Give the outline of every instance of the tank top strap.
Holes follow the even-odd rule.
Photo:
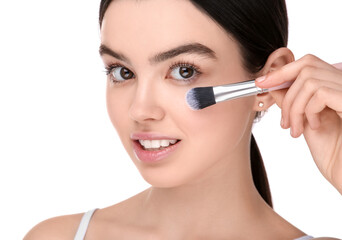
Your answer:
[[[90,221],[94,213],[97,209],[93,209],[85,213],[84,214],[82,218],[75,236],[74,240],[83,240],[86,234],[88,227]]]
[[[293,239],[296,240],[309,240],[314,238],[311,236],[305,235],[307,236],[304,236],[299,238]]]
[[[82,218],[75,236],[74,240],[83,240],[85,236],[91,219],[94,213],[97,209],[98,208],[90,210],[84,214]],[[313,239],[313,237],[307,235],[302,237],[294,239],[295,240],[306,240]]]

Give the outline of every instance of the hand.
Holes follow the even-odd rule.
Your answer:
[[[303,133],[314,160],[317,166],[325,178],[342,194],[342,63],[331,65],[312,55],[306,55],[306,56],[266,75],[265,78],[261,77],[256,80],[256,85],[261,88],[268,88],[277,86],[288,81],[294,81],[290,88],[270,92],[277,104],[282,109],[282,118],[281,125],[284,129],[291,128],[291,136],[298,137]]]

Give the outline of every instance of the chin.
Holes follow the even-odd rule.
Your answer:
[[[154,175],[152,176],[148,174],[141,174],[145,181],[151,185],[152,187],[159,188],[172,188],[180,186],[185,183],[181,181],[179,180],[181,179],[176,179],[175,177],[171,177],[173,178],[163,175],[165,176],[156,176]]]
[[[178,187],[187,183],[189,180],[178,171],[176,171],[176,172],[164,169],[164,171],[156,168],[157,169],[138,169],[143,179],[153,187],[160,188],[173,188]]]

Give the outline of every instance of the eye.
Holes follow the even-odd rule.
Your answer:
[[[116,64],[108,67],[106,67],[106,72],[112,82],[117,83],[123,82],[132,78],[134,78],[134,73],[127,68],[121,65]]]
[[[192,77],[194,73],[194,70],[192,68],[186,67],[178,67],[176,68],[170,73],[174,74],[175,78],[184,78],[186,79]]]
[[[172,69],[171,73],[170,74],[172,77],[173,78],[180,81],[188,81],[192,80],[201,74],[201,73],[197,67],[192,64],[186,63],[176,63],[171,66],[170,69]]]

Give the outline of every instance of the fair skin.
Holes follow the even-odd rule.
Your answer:
[[[117,72],[111,71],[107,86],[107,107],[110,118],[125,148],[144,179],[151,184],[150,188],[129,199],[110,207],[96,211],[89,226],[86,239],[226,239],[293,239],[306,235],[275,213],[261,198],[254,186],[250,168],[249,146],[251,129],[256,111],[265,110],[276,102],[282,109],[286,125],[289,121],[295,129],[301,128],[297,117],[292,120],[290,113],[294,95],[290,98],[285,90],[224,102],[199,111],[191,111],[184,100],[185,93],[193,87],[225,84],[247,80],[252,76],[243,69],[238,46],[235,41],[209,18],[187,1],[127,1],[117,0],[110,5],[106,13],[101,30],[101,44],[107,48],[100,53],[106,66],[118,63],[128,70],[132,77],[116,84],[111,81],[121,81],[118,74],[122,68],[116,67]],[[141,161],[134,150],[131,136],[138,133],[149,133],[158,134],[179,140],[177,150],[158,163],[148,163]],[[285,47],[272,53],[259,75],[263,75],[272,72],[262,84],[270,86],[276,82],[294,80],[306,66],[299,61],[294,63],[292,53]],[[73,239],[82,214],[50,219],[38,225],[26,236],[24,240],[41,239]],[[332,161],[337,165],[342,153],[328,155],[336,158],[322,159],[314,150],[319,141],[312,136],[317,130],[316,122],[312,121],[314,126],[306,125],[306,138],[316,163],[327,171],[323,172],[323,176],[335,176],[327,162]],[[190,43],[196,43],[211,49],[214,54],[194,52],[176,55],[161,61],[151,63],[150,58],[157,54]],[[191,81],[184,80],[179,73],[181,67],[173,65],[179,62],[195,65],[201,74],[193,76]],[[322,62],[322,71],[329,71],[329,82],[338,80],[342,74],[329,65]],[[336,125],[332,125],[336,130],[342,119],[334,118]],[[108,49],[126,57],[121,59],[111,53]],[[331,177],[332,184],[339,187],[337,178]],[[260,100],[266,103],[262,109],[258,105]],[[289,77],[284,77],[284,70],[289,72]],[[327,124],[322,120],[321,127]],[[311,126],[316,130],[307,130]]]
[[[282,110],[282,115],[283,123],[281,126],[285,129],[291,128],[291,136],[298,137],[303,134],[316,164],[323,176],[342,194],[342,150],[341,146],[342,134],[342,62],[333,66],[312,55],[308,55],[296,61],[291,63],[274,72],[268,74],[264,80],[258,86],[264,88],[275,86],[288,81],[295,81],[288,91],[276,91],[270,94],[276,99],[276,103]]]

